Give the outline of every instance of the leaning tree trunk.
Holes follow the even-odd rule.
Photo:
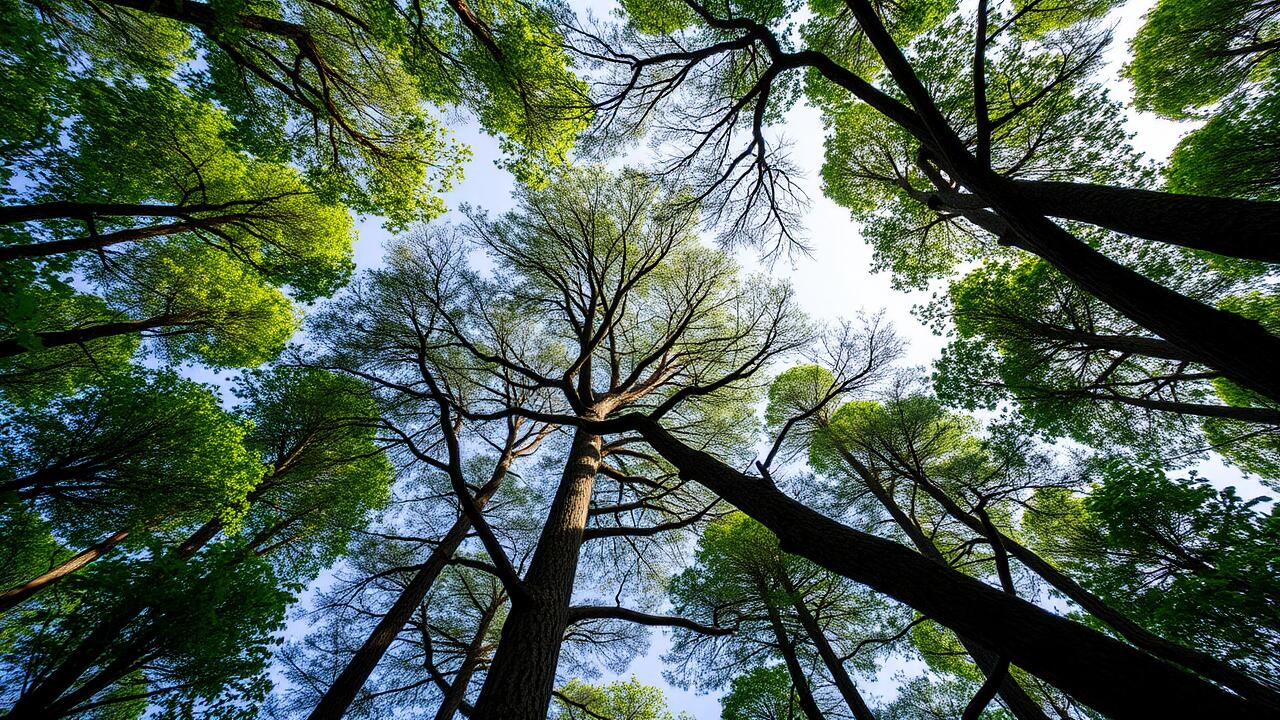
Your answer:
[[[843,662],[837,654],[816,619],[810,611],[786,572],[780,569],[777,577],[790,598],[801,625],[818,652],[842,697],[856,720],[877,720],[846,670]]]
[[[921,554],[930,559],[943,565],[947,565],[945,558],[930,538],[906,514],[875,475],[855,458],[842,449],[841,456],[857,472],[873,495]],[[999,697],[1018,720],[1049,720],[1041,704],[1032,698],[1010,673],[1005,672],[998,688]],[[999,659],[995,654],[960,633],[955,633],[961,645],[972,658],[983,675],[988,677],[999,669]]]
[[[797,656],[794,643],[791,639],[783,623],[778,609],[770,600],[769,588],[761,581],[758,586],[761,599],[765,605],[778,649],[783,659],[801,708],[808,720],[824,720],[825,716],[817,704],[810,685]]]
[[[1119,720],[1159,717],[1230,717],[1274,720],[1276,713],[1264,705],[1243,699],[1178,668],[1072,620],[1054,614],[928,558],[900,544],[843,525],[790,498],[765,478],[746,475],[703,451],[685,445],[650,417],[634,414],[593,426],[602,431],[634,430],[681,473],[699,483],[774,532],[782,548],[910,606],[962,636],[966,636],[1095,709]]]
[[[47,717],[51,708],[74,687],[75,683],[102,657],[128,628],[147,608],[146,604],[127,600],[124,604],[104,617],[47,676],[20,696],[4,720]],[[188,559],[210,542],[222,530],[223,522],[216,518],[207,522],[193,533],[174,550],[174,556],[180,559]]]
[[[543,720],[546,716],[552,695],[562,639],[569,621],[569,609],[585,527],[588,519],[593,484],[601,462],[602,438],[579,429],[575,433],[568,461],[522,585],[523,596],[512,598],[512,607],[503,627],[498,647],[470,720]]]
[[[130,535],[130,531],[122,530],[114,533],[98,543],[69,558],[55,567],[24,583],[0,592],[0,612],[7,611],[70,574],[82,568],[99,558]]]
[[[423,601],[431,587],[471,529],[471,523],[464,512],[458,518],[371,633],[321,698],[308,720],[340,720],[344,715],[384,654]],[[489,480],[473,499],[477,508],[481,510],[499,488],[513,458],[507,451],[497,464]]]
[[[1167,640],[1149,631],[1088,590],[1033,551],[1000,533],[999,539],[1009,553],[1053,587],[1136,646],[1170,662],[1181,665],[1223,685],[1246,697],[1273,706],[1280,714],[1280,693],[1206,653]],[[950,515],[977,532],[986,534],[981,520],[963,509],[944,491],[925,476],[919,475],[911,478]]]

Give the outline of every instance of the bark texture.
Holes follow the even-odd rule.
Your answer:
[[[511,610],[504,624],[498,648],[470,720],[543,720],[549,707],[563,635],[570,619],[570,604],[584,532],[588,517],[594,480],[601,462],[602,438],[580,429],[575,432],[568,461],[523,582],[523,597],[513,597]]]

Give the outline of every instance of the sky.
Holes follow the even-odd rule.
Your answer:
[[[806,216],[804,234],[811,253],[782,259],[764,269],[748,250],[739,254],[743,263],[790,281],[804,310],[817,321],[833,321],[883,309],[901,337],[909,342],[904,365],[929,367],[945,343],[943,338],[935,336],[911,314],[911,307],[929,301],[929,292],[904,293],[891,288],[889,275],[871,273],[871,251],[846,211],[822,196],[818,173],[823,157],[823,131],[818,112],[802,105],[787,115],[781,136],[792,144],[792,157],[806,172],[805,189],[813,204]],[[465,124],[456,128],[457,137],[471,146],[474,154],[463,181],[444,197],[451,211],[437,223],[457,218],[457,207],[469,203],[495,214],[511,208],[512,177],[494,164],[498,157],[497,142]],[[673,711],[687,711],[700,720],[719,718],[718,694],[698,695],[671,686],[662,678],[660,655],[670,646],[667,637],[656,631],[649,652],[634,661],[620,677],[634,675],[643,682],[663,688]],[[1104,77],[1115,99],[1127,102],[1131,91],[1120,74],[1129,42],[1154,0],[1132,0],[1107,20],[1116,23],[1115,40],[1110,48]],[[1194,127],[1131,111],[1128,118],[1135,146],[1157,162],[1166,158],[1182,134]],[[390,237],[375,218],[362,221],[355,256],[361,269],[379,265],[382,246]],[[1200,469],[1206,476],[1237,485],[1246,496],[1261,493],[1261,486],[1212,460]],[[859,681],[873,698],[892,699],[896,673],[916,670],[896,663],[884,669],[873,682]],[[578,0],[577,5],[603,17],[610,10],[604,0],[585,3]],[[616,677],[607,672],[597,681],[608,681]]]

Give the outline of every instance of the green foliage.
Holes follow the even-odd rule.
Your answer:
[[[1277,31],[1277,11],[1271,3],[1246,0],[1161,0],[1149,14],[1131,44],[1134,59],[1125,69],[1135,86],[1135,104],[1142,109],[1153,110],[1171,117],[1184,117],[1227,96],[1252,77],[1271,70],[1270,56]]]
[[[84,343],[36,350],[0,359],[0,386],[7,401],[20,405],[39,405],[125,368],[140,344],[139,335],[121,334],[90,340]],[[31,301],[31,314],[12,323],[19,331],[18,337],[37,349],[40,341],[33,334],[101,324],[113,320],[113,313],[102,299],[91,294],[79,293],[65,286],[57,285],[51,288],[24,289],[21,294]]]
[[[60,535],[79,547],[95,543],[105,534],[120,530],[153,531],[169,526],[199,524],[216,515],[233,524],[244,511],[245,498],[262,477],[263,468],[259,460],[244,447],[249,425],[222,410],[209,388],[166,371],[154,372],[138,370],[111,376],[77,394],[19,412],[12,419],[3,456],[4,473],[20,497],[34,498]]]
[[[1276,612],[1280,586],[1276,585],[1280,521],[1275,509],[1265,510],[1269,498],[1241,499],[1231,487],[1219,490],[1201,478],[1171,479],[1158,469],[1109,460],[1092,467],[1098,484],[1083,498],[1058,490],[1040,492],[1024,521],[1036,546],[1115,607],[1169,639],[1236,661],[1241,667],[1261,677],[1277,678],[1280,660],[1275,651],[1280,630],[1280,616]]]
[[[391,465],[376,438],[377,409],[367,387],[352,377],[319,370],[282,368],[244,373],[234,392],[244,403],[239,412],[253,425],[245,442],[270,468],[267,478],[254,488],[254,502],[246,517],[247,535],[269,529],[272,534],[266,538],[271,547],[279,543],[285,557],[278,572],[287,577],[310,578],[346,551],[353,532],[367,523],[369,512],[386,505],[393,476]]]
[[[576,720],[691,720],[691,716],[684,713],[677,715],[668,710],[665,696],[659,688],[645,685],[632,676],[629,680],[621,680],[599,685],[590,685],[574,678],[559,689],[555,701],[559,711],[558,717]]]
[[[728,692],[721,700],[721,720],[797,720],[805,715],[794,697],[790,678],[786,669],[779,665],[754,667],[733,679]]]

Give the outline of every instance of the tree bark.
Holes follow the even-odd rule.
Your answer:
[[[1132,236],[1215,253],[1220,255],[1280,263],[1280,203],[1190,195],[1110,186],[1065,182],[1033,181],[1012,181],[1012,195],[1039,214],[1087,223]]]
[[[601,460],[602,438],[578,428],[574,435],[569,458],[523,582],[525,597],[513,597],[511,610],[504,624],[498,647],[470,720],[544,720],[549,707],[563,635],[569,620],[569,609],[584,531],[588,518],[593,485]]]
[[[465,513],[461,514],[371,633],[327,690],[309,716],[309,720],[341,720],[370,675],[389,647],[421,604],[437,578],[471,529],[471,523]],[[488,482],[474,498],[475,505],[481,509],[499,488],[512,460],[508,450],[499,461]]]
[[[7,611],[66,576],[93,562],[129,536],[130,530],[121,530],[109,536],[98,543],[78,553],[60,564],[25,583],[0,592],[0,612]]]
[[[856,720],[877,720],[866,703],[822,629],[786,573],[783,571],[778,573],[779,581],[791,599],[796,613],[807,635],[816,648],[833,679],[834,683]]]
[[[825,716],[820,710],[812,693],[812,689],[796,654],[794,644],[791,640],[783,623],[778,609],[769,599],[769,589],[761,582],[759,589],[766,608],[779,650],[782,656],[802,710],[808,720],[825,720]]]
[[[847,527],[793,500],[767,480],[742,473],[704,452],[684,445],[651,418],[633,414],[598,427],[630,427],[641,432],[651,446],[689,478],[695,480],[774,532],[783,550],[806,558],[825,568],[866,585],[912,607],[959,634],[964,635],[1092,707],[1119,720],[1192,717],[1276,718],[1272,709],[1234,695],[1180,669],[1078,623],[1056,615],[927,558],[899,544]]]

